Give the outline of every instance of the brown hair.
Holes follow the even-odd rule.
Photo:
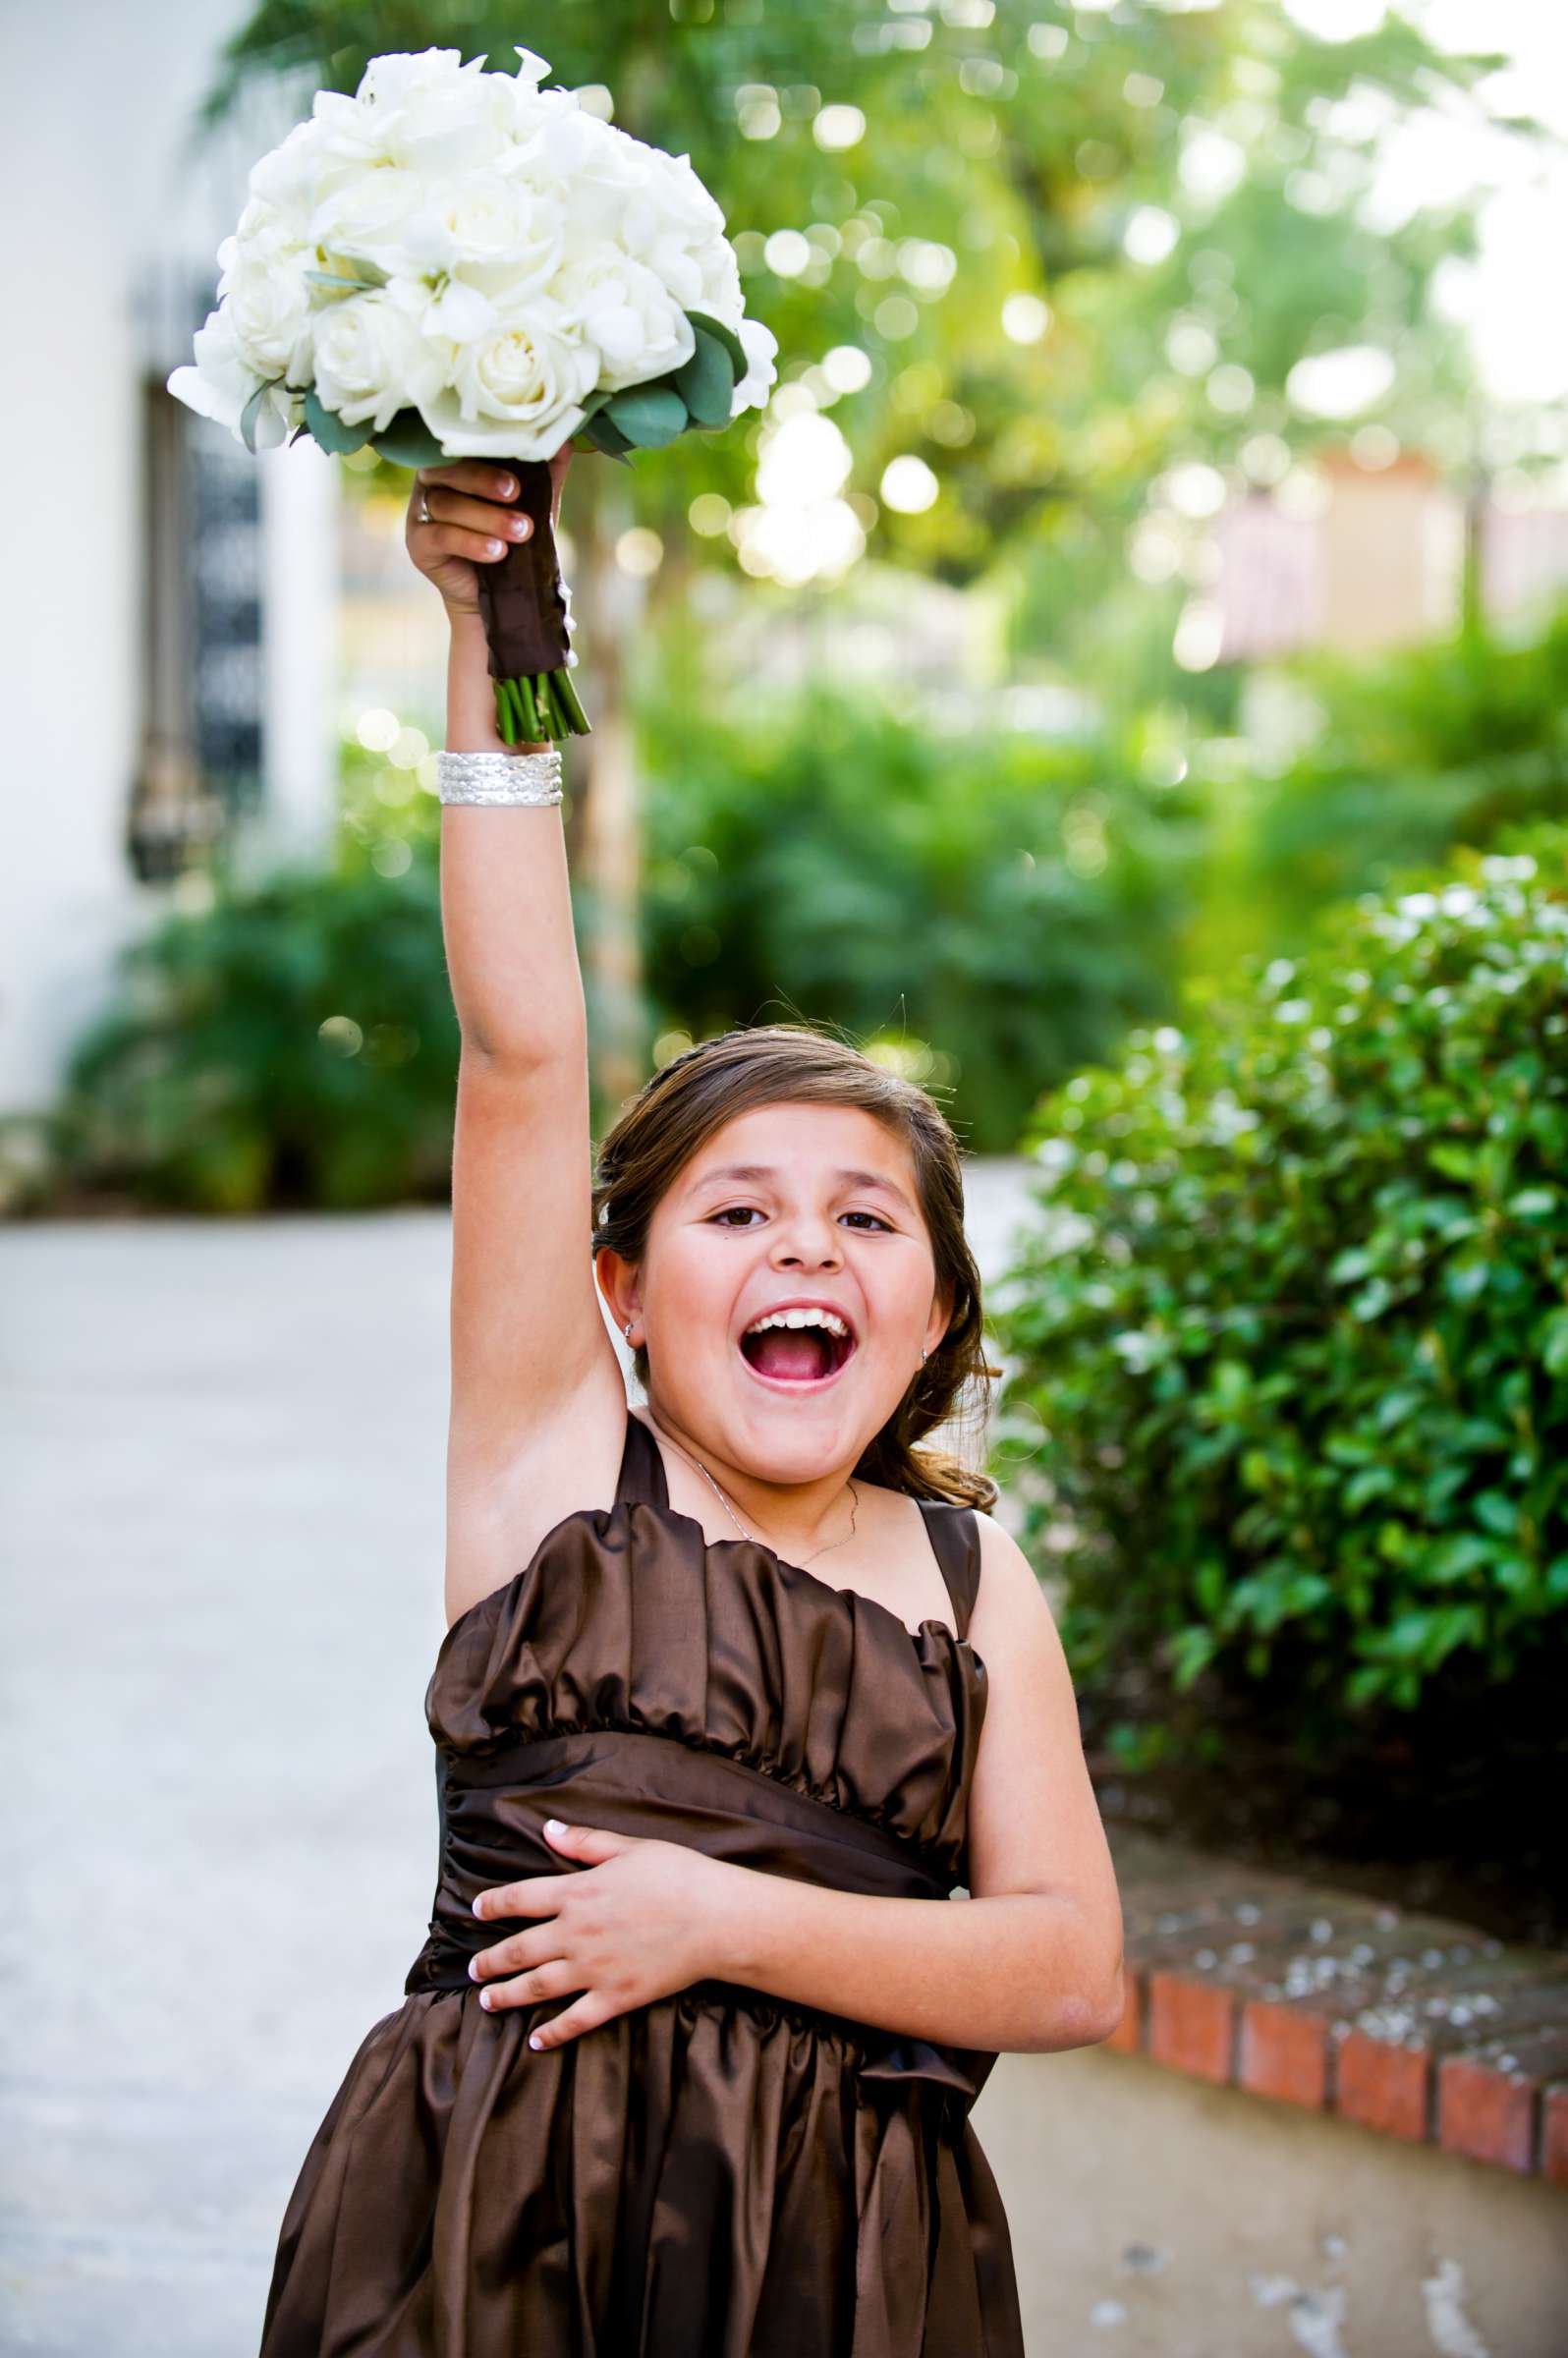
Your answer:
[[[938,1295],[953,1304],[946,1334],[914,1377],[893,1415],[867,1446],[854,1472],[867,1480],[921,1497],[989,1508],[998,1496],[995,1484],[947,1453],[913,1445],[950,1416],[967,1391],[966,1409],[983,1418],[995,1370],[984,1355],[980,1278],[965,1234],[962,1170],[958,1143],[943,1113],[924,1089],[884,1069],[848,1041],[812,1026],[772,1025],[735,1029],[697,1044],[660,1068],[623,1109],[599,1147],[592,1202],[594,1254],[609,1248],[634,1265],[643,1259],[655,1207],[693,1153],[730,1118],[765,1103],[802,1101],[858,1107],[884,1123],[910,1150],[933,1255]],[[645,1346],[638,1346],[633,1365],[645,1390],[649,1374]]]

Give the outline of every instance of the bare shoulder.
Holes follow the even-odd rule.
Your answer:
[[[1033,1702],[1064,1707],[1072,1694],[1070,1674],[1047,1592],[1025,1550],[993,1514],[975,1508],[975,1520],[980,1535],[980,1572],[970,1627],[971,1641],[990,1670],[992,1691],[1000,1686]]]
[[[1005,1526],[991,1513],[976,1507],[973,1512],[980,1543],[980,1574],[976,1605],[977,1616],[982,1610],[999,1620],[1020,1613],[1037,1626],[1047,1624],[1054,1630],[1054,1620],[1044,1589],[1032,1562]]]

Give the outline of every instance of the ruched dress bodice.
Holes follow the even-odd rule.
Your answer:
[[[980,1571],[976,1526],[966,1509],[922,1503],[955,1615],[911,1630],[891,1607],[787,1563],[758,1542],[714,1542],[669,1504],[657,1442],[632,1414],[614,1504],[558,1523],[515,1578],[459,1616],[442,1641],[424,1700],[436,1760],[440,1861],[427,1937],[407,1976],[404,2004],[367,2033],[308,2153],[281,2227],[259,2358],[1022,2358],[1006,2215],[967,2111],[996,2057],[907,2037],[724,1981],[703,1981],[535,2052],[527,2032],[570,2003],[565,1995],[486,2013],[467,1965],[520,1924],[472,1916],[476,1891],[532,1875],[576,1871],[543,1838],[544,1818],[677,1841],[715,1857],[845,1891],[942,1900],[967,1881],[967,1799],[986,1701],[986,1668],[964,1635]]]

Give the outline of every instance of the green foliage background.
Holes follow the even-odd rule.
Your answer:
[[[1183,870],[1201,844],[1189,808],[1119,773],[1103,742],[1052,747],[996,728],[948,737],[821,686],[716,719],[665,701],[644,713],[651,851],[644,885],[644,947],[648,989],[662,1021],[698,1038],[767,1011],[829,1019],[908,1059],[907,1069],[940,1093],[967,1145],[975,1151],[1010,1151],[1040,1085],[1106,1051],[1133,1018],[1166,1002],[1183,904]],[[1080,872],[1069,860],[1072,813],[1092,806],[1108,849],[1096,873]]]
[[[282,870],[258,883],[220,878],[208,910],[171,915],[122,956],[120,998],[79,1044],[50,1126],[53,1167],[69,1184],[123,1191],[149,1203],[229,1213],[307,1205],[345,1209],[447,1195],[459,1039],[443,952],[434,858],[415,859],[401,875],[380,874],[348,829],[334,869]]]
[[[1174,1018],[1184,988],[1301,941],[1321,908],[1466,840],[1483,847],[1525,814],[1568,819],[1567,620],[1516,647],[1474,637],[1364,667],[1306,670],[1320,717],[1309,748],[1277,776],[1246,779],[1245,826],[1231,820],[1235,785],[1198,771],[1178,787],[1150,785],[1143,725],[1050,743],[999,728],[949,737],[822,683],[773,702],[665,693],[655,673],[639,705],[640,752],[649,779],[642,916],[647,1036],[704,1034],[769,1012],[837,1023],[935,1091],[971,1151],[1012,1151],[1042,1093],[1114,1056],[1127,1026]],[[249,881],[218,867],[208,909],[173,913],[125,955],[116,1004],[79,1044],[32,1191],[40,1203],[63,1186],[124,1190],[152,1203],[237,1212],[292,1204],[368,1205],[446,1193],[458,1040],[439,929],[437,804],[410,779],[402,802],[380,799],[380,758],[348,746],[339,843],[330,869]],[[575,903],[585,939],[596,922],[592,895],[580,882]]]
[[[1020,1469],[1035,1533],[1051,1524],[1069,1588],[1062,1637],[1087,1696],[1135,1661],[1160,1665],[1172,1694],[1255,1692],[1308,1749],[1356,1712],[1414,1710],[1455,1679],[1493,1687],[1548,1663],[1568,1606],[1568,829],[1558,825],[1409,877],[1324,919],[1299,961],[1274,958],[1196,996],[1183,1026],[1136,1031],[1114,1063],[1077,1076],[1040,1105],[1030,1138],[1040,1167],[1036,1219],[1011,1276],[1002,1332],[1015,1364],[1003,1405],[1015,1447],[1036,1444]]]

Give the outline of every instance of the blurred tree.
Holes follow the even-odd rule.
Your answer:
[[[711,716],[676,699],[650,695],[640,709],[640,740],[651,791],[643,935],[649,990],[671,1031],[655,1044],[661,1060],[733,1021],[784,1020],[825,1009],[877,1058],[936,1091],[970,1152],[1011,1152],[1042,1085],[1111,1051],[1130,1022],[1170,1005],[1186,870],[1198,851],[1182,797],[1155,793],[1118,774],[1116,749],[1097,739],[1054,747],[997,727],[939,738],[919,724],[812,682],[803,694],[755,698],[746,714]]]
[[[562,85],[607,84],[621,128],[690,157],[725,208],[754,309],[778,333],[789,397],[725,436],[690,438],[631,473],[585,460],[568,504],[592,670],[594,733],[577,753],[576,827],[598,920],[588,949],[619,1018],[597,1044],[601,1093],[612,1103],[636,1080],[635,773],[616,638],[636,625],[645,578],[617,568],[616,548],[634,515],[670,552],[658,604],[665,627],[684,627],[691,503],[707,493],[703,530],[751,574],[811,584],[832,525],[843,565],[863,548],[957,585],[1002,566],[1015,594],[1014,650],[1049,648],[1065,664],[1166,684],[1179,552],[1148,541],[1130,578],[1127,545],[1148,506],[1202,509],[1228,469],[1268,481],[1313,428],[1288,384],[1301,360],[1362,348],[1367,419],[1428,435],[1452,403],[1461,363],[1428,301],[1435,262],[1466,245],[1463,217],[1378,214],[1371,187],[1377,147],[1411,110],[1466,107],[1492,59],[1445,57],[1395,15],[1363,38],[1329,44],[1301,32],[1273,0],[1225,0],[1197,11],[1138,0],[1072,9],[1055,0],[560,0],[528,28]],[[263,0],[226,46],[201,120],[219,121],[249,77],[277,74],[352,91],[371,54],[448,44],[507,71],[515,64],[516,15],[485,0]],[[783,540],[753,494],[756,459],[802,411],[834,413],[791,458],[796,488],[815,474],[830,495]]]

